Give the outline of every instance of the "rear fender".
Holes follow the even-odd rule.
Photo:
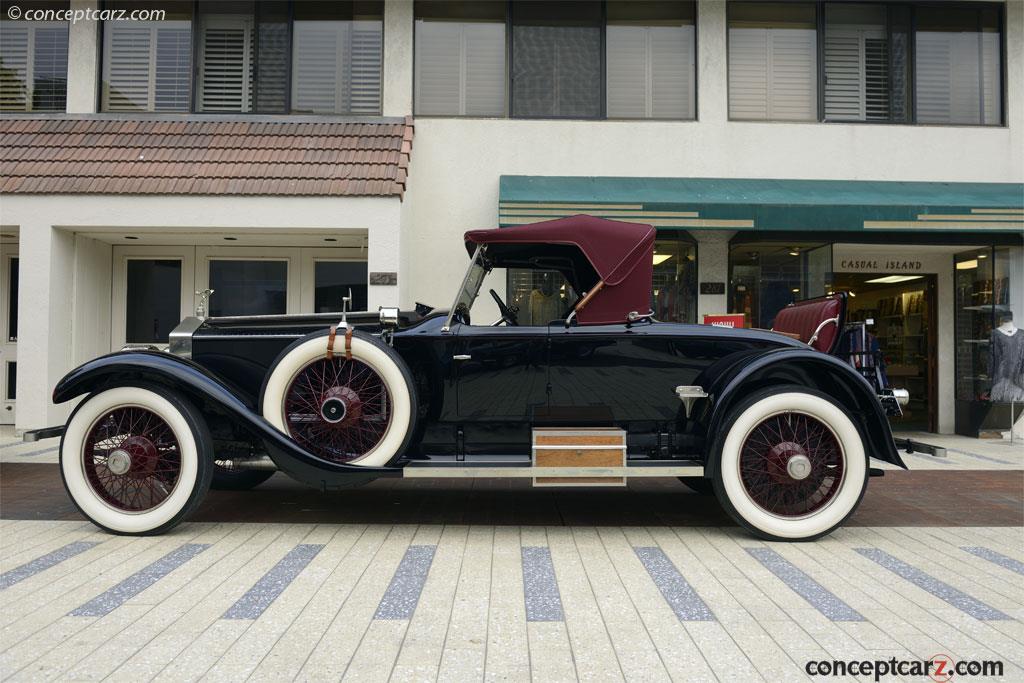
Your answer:
[[[351,475],[400,476],[402,468],[372,468],[328,462],[308,452],[270,424],[257,412],[253,403],[196,363],[164,352],[144,351],[128,351],[110,354],[90,361],[73,370],[59,381],[53,392],[53,403],[62,403],[81,395],[117,386],[132,386],[140,384],[155,384],[169,387],[186,395],[200,407],[207,406],[222,413],[261,441],[278,468],[294,478],[320,488],[327,488],[343,482]]]
[[[708,427],[709,443],[705,458],[705,477],[712,477],[718,464],[718,452],[725,437],[725,422],[732,408],[741,400],[755,390],[771,386],[794,385],[814,388],[834,398],[850,412],[860,432],[867,453],[872,457],[906,468],[896,449],[889,424],[878,399],[869,383],[849,366],[837,358],[811,349],[787,348],[772,351],[740,361],[705,388],[712,400],[704,417]]]

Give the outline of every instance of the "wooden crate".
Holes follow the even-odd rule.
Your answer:
[[[625,476],[595,476],[581,473],[590,468],[623,468],[626,464],[626,431],[616,428],[534,428],[532,458],[534,467],[562,468],[558,476],[534,476],[533,486],[624,486],[627,482]],[[580,475],[571,474],[573,469],[581,469]]]

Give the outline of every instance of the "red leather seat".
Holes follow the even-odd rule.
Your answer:
[[[781,310],[775,317],[772,329],[775,331],[798,335],[801,341],[822,352],[830,353],[837,341],[842,321],[844,303],[841,293],[829,296],[797,302]],[[817,338],[813,337],[817,331]]]

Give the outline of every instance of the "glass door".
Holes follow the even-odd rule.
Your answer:
[[[192,314],[194,303],[194,249],[190,247],[152,246],[114,246],[113,251],[111,342],[112,350],[118,350],[128,345],[165,347],[170,332],[183,318]]]
[[[208,289],[214,290],[209,300],[208,316],[271,315],[299,311],[299,249],[268,247],[247,248],[235,247],[198,247],[196,251],[196,292]]]

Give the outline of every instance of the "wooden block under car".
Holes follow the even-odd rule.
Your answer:
[[[594,476],[581,473],[589,468],[615,467],[620,468],[626,466],[626,431],[616,428],[594,428],[578,429],[556,428],[534,428],[533,433],[533,467],[569,468],[569,472],[560,472],[558,476],[542,476],[533,478],[533,486],[624,486],[627,479],[623,476]],[[575,468],[582,470],[580,475],[573,475],[571,470]]]

